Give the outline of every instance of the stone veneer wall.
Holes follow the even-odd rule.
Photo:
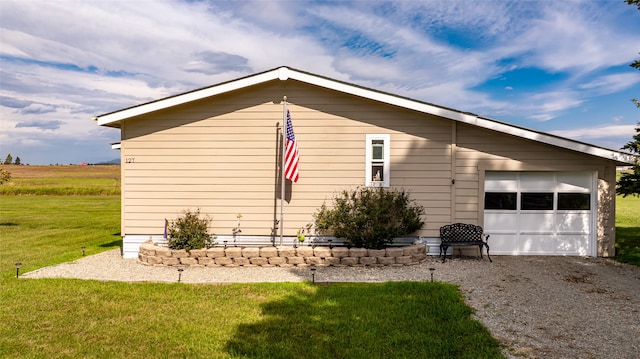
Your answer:
[[[271,246],[259,247],[216,247],[188,251],[184,250],[172,250],[148,241],[141,245],[139,252],[139,262],[148,265],[177,266],[181,265],[214,267],[219,266],[278,266],[282,267],[301,266],[400,266],[418,264],[426,259],[426,244],[420,244],[402,247],[393,247],[377,250],[361,248],[336,247],[330,248],[325,246],[278,247]]]

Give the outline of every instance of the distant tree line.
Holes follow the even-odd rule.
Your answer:
[[[22,163],[20,157],[17,157],[17,155],[14,162],[13,158],[11,154],[8,154],[3,163],[5,165],[12,165],[10,164],[18,165],[22,165]]]

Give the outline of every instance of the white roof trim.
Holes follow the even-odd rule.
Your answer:
[[[511,135],[612,160],[630,164],[634,163],[635,156],[621,152],[607,149],[543,133],[514,126],[462,112],[365,88],[299,71],[285,66],[280,68],[213,86],[129,108],[96,117],[99,125],[103,126],[117,123],[128,118],[179,105],[236,90],[277,79],[284,81],[291,79],[337,91],[396,106],[442,117]]]
[[[206,88],[171,97],[118,111],[97,117],[98,124],[103,126],[123,120],[132,117],[175,106],[217,95],[247,87],[265,82],[278,78],[279,70],[273,70],[264,73]]]
[[[513,126],[488,119],[477,117],[475,122],[471,124],[484,128],[511,135],[567,149],[611,160],[627,163],[634,163],[635,156],[623,152],[611,150],[564,138],[530,130]]]

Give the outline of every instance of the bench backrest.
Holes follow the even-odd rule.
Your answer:
[[[440,235],[441,241],[446,242],[467,242],[482,241],[482,237],[483,231],[482,227],[470,224],[458,223],[447,225],[440,228]]]

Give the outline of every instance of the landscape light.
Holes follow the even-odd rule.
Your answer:
[[[315,272],[317,268],[316,269],[315,265],[312,265],[310,269],[312,274],[312,283],[315,283]]]
[[[179,275],[178,280],[178,282],[181,282],[181,275],[184,270],[183,268],[179,268],[178,271]]]
[[[434,274],[435,268],[431,267],[430,269],[429,267],[431,278],[431,282],[435,281],[434,280]]]
[[[86,247],[84,246],[81,247],[82,251],[82,256],[85,256],[85,251]]]
[[[16,271],[16,278],[20,277],[19,276],[19,271],[21,267],[22,263],[21,262],[17,262],[15,263]]]

